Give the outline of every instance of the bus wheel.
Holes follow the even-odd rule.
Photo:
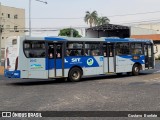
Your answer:
[[[69,80],[69,81],[73,82],[77,82],[80,81],[80,80],[82,76],[82,72],[80,68],[76,67],[75,67],[71,69],[68,76]]]
[[[134,64],[133,68],[132,69],[132,75],[136,76],[139,75],[140,68],[138,64]]]

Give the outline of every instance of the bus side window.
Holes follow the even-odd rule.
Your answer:
[[[45,46],[45,42],[41,41],[24,41],[24,44],[23,42],[25,56],[28,58],[45,58],[46,54]]]
[[[103,47],[101,47],[99,42],[86,42],[85,45],[85,51],[88,51],[88,55],[91,56],[98,56],[102,54],[101,49]]]
[[[92,51],[91,54],[92,56],[96,56],[96,55],[95,51]]]
[[[67,51],[66,52],[66,56],[83,56],[84,55],[83,46],[83,42],[68,42],[66,46]]]
[[[130,52],[129,47],[129,43],[117,43],[116,46],[116,54],[119,55],[128,55]]]
[[[70,51],[68,50],[66,50],[66,56],[70,56]]]
[[[106,57],[107,57],[107,45],[105,44],[103,44],[103,56]]]
[[[104,55],[105,58],[107,56],[107,52],[105,50],[103,55]]]
[[[141,43],[133,43],[132,42],[131,47],[132,54],[136,54],[140,55],[143,54],[142,45]]]

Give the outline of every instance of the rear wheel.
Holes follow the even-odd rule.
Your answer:
[[[76,82],[80,81],[80,80],[82,76],[82,70],[80,68],[76,67],[72,68],[69,72],[68,77],[69,81]]]
[[[132,69],[132,74],[135,76],[139,75],[140,70],[140,66],[137,64],[135,64]]]

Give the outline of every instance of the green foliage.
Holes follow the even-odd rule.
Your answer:
[[[89,24],[91,28],[94,24],[95,26],[100,25],[109,24],[110,21],[109,18],[105,17],[107,16],[99,17],[98,16],[97,11],[93,11],[93,12],[86,11],[86,16],[85,14],[84,21],[88,24]]]
[[[66,28],[61,30],[60,31],[60,32],[58,36],[66,36],[71,37],[73,31],[73,37],[82,37],[82,36],[78,34],[80,33],[76,30],[72,28]]]
[[[97,11],[93,11],[91,14],[89,11],[86,11],[86,16],[85,14],[84,21],[88,24],[89,22],[91,28],[92,27],[94,23],[95,26],[97,24],[97,20],[98,16]]]
[[[98,17],[97,24],[98,25],[102,25],[109,24],[110,21],[107,17],[103,16],[105,17]]]

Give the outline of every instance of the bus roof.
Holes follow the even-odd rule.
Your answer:
[[[123,42],[140,42],[149,43],[153,43],[153,42],[152,40],[142,39],[127,38],[110,37],[93,38],[85,38],[87,37],[80,38],[66,37],[60,36],[60,37],[58,36],[54,37],[56,36],[50,37],[28,37],[28,36],[24,38],[27,40],[40,40],[55,41],[79,41],[77,42],[86,41],[103,41],[108,43]]]
[[[153,43],[153,41],[152,40],[142,39],[126,38],[105,38],[105,41],[108,42],[140,42],[149,43]]]

